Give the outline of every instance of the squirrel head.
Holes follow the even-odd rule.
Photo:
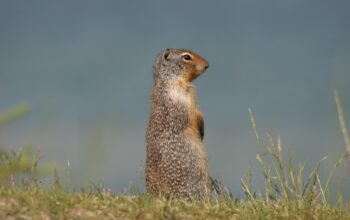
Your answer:
[[[153,74],[154,79],[162,79],[167,80],[180,78],[190,82],[192,81],[202,74],[209,66],[208,61],[207,61],[199,55],[194,52],[189,50],[168,48],[158,54],[153,65],[154,75]]]

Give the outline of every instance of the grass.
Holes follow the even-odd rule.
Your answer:
[[[37,176],[46,172],[51,169],[52,174],[52,167],[48,165],[38,166],[39,156],[34,151],[26,150],[17,152],[5,151],[0,151],[0,219],[335,219],[350,219],[350,201],[344,202],[340,193],[335,204],[330,202],[330,183],[336,169],[339,169],[349,156],[349,137],[339,97],[335,91],[335,99],[341,131],[344,137],[346,152],[341,155],[325,178],[321,178],[318,171],[320,166],[327,157],[321,158],[310,173],[306,175],[304,163],[296,165],[291,152],[285,152],[280,136],[275,138],[267,133],[266,142],[258,131],[255,120],[251,110],[249,111],[253,129],[258,144],[266,152],[257,154],[256,158],[260,166],[264,178],[265,186],[263,192],[255,191],[251,184],[252,171],[250,167],[241,182],[245,198],[233,198],[232,193],[218,179],[212,179],[212,183],[216,193],[216,197],[209,201],[203,202],[196,201],[188,202],[180,200],[174,201],[159,199],[147,194],[142,194],[136,191],[129,194],[114,195],[101,184],[91,185],[78,192],[72,192],[69,186],[70,181],[62,185],[55,169],[51,186],[45,187],[38,180]],[[5,117],[4,121],[8,121]]]
[[[31,104],[27,103],[20,103],[5,111],[0,114],[0,127],[1,127],[7,124],[24,116],[25,116],[31,112]]]
[[[215,202],[195,202],[191,203],[182,201],[169,201],[157,199],[149,195],[121,196],[116,196],[105,190],[99,193],[80,192],[78,193],[69,193],[57,189],[49,190],[45,190],[39,186],[32,185],[22,188],[8,188],[0,187],[0,219],[12,219],[9,217],[20,219],[338,219],[350,219],[349,207],[347,208],[336,206],[335,207],[325,206],[318,203],[309,204],[306,200],[284,201],[243,201],[223,200]]]

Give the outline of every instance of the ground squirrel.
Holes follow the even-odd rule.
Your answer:
[[[197,54],[189,50],[177,49],[166,49],[156,57],[153,67],[153,86],[151,96],[151,111],[148,124],[146,137],[147,141],[146,178],[147,191],[157,196],[163,196],[169,198],[176,198],[183,197],[189,199],[204,199],[210,194],[211,190],[209,179],[206,152],[202,141],[204,134],[204,122],[202,113],[199,110],[196,100],[195,88],[192,81],[203,73],[209,66],[207,61]]]

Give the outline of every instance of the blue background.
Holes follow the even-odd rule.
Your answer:
[[[192,49],[207,59],[211,67],[196,82],[199,105],[204,114],[206,127],[205,144],[208,152],[210,172],[215,176],[221,176],[224,183],[237,195],[242,195],[240,181],[249,165],[253,164],[253,184],[259,189],[263,184],[255,158],[256,154],[266,150],[256,144],[247,108],[252,108],[262,137],[267,131],[275,138],[280,135],[286,149],[293,151],[297,162],[304,163],[308,172],[322,156],[330,156],[321,169],[325,176],[330,167],[345,149],[338,123],[332,91],[338,87],[346,117],[350,118],[349,86],[350,82],[350,1],[277,0],[193,1],[78,1],[0,1],[0,111],[23,101],[29,101],[33,104],[32,115],[1,128],[0,132],[1,148],[18,148],[29,145],[39,148],[44,156],[43,161],[54,161],[63,171],[70,161],[73,182],[78,188],[90,180],[96,182],[102,179],[113,192],[120,192],[131,183],[144,190],[145,132],[149,109],[149,96],[152,83],[152,63],[157,53],[168,47]],[[343,189],[348,200],[350,193],[346,182],[335,179],[334,185]],[[338,174],[349,178],[348,171]]]

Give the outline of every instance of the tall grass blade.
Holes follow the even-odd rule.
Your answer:
[[[20,118],[26,115],[31,112],[31,108],[32,108],[30,103],[21,103],[11,108],[0,114],[0,127],[1,127],[7,124],[12,121]]]
[[[350,140],[348,130],[346,124],[344,115],[341,103],[338,92],[335,88],[334,93],[334,97],[336,105],[338,117],[340,128],[344,139],[345,145],[346,150],[349,155],[350,153]]]

